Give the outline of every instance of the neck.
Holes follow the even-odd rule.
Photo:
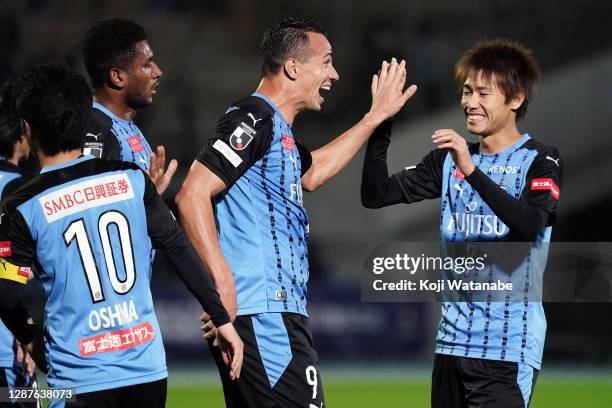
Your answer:
[[[17,166],[20,160],[21,159],[17,153],[16,151],[11,158],[7,157],[6,160],[6,161]]]
[[[102,88],[96,89],[94,95],[94,101],[99,103],[104,106],[117,116],[128,121],[133,121],[136,114],[136,110],[128,106],[118,91],[110,90],[103,86]]]
[[[263,77],[256,91],[269,98],[274,103],[289,125],[292,125],[296,115],[303,109],[303,104],[299,99],[294,89],[285,81],[277,76],[273,77]]]
[[[37,155],[41,168],[48,166],[58,165],[63,164],[76,159],[82,154],[81,149],[75,149],[69,151],[61,152],[57,154],[50,156],[45,155],[42,151],[38,150]]]
[[[480,149],[483,153],[490,154],[495,154],[509,147],[518,141],[522,137],[516,126],[516,121],[510,121],[505,127],[489,135],[484,136],[480,134]]]

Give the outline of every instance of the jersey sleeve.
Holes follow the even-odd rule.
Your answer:
[[[229,187],[266,153],[272,141],[273,126],[271,114],[264,112],[251,112],[244,108],[237,108],[227,112],[220,120],[214,135],[195,158],[219,177]]]
[[[143,173],[145,180],[145,189],[144,200],[147,219],[147,226],[149,235],[153,243],[154,248],[163,250],[179,275],[190,291],[196,298],[204,309],[211,317],[217,327],[230,322],[229,316],[222,304],[218,293],[215,288],[213,280],[201,261],[198,255],[164,202],[157,192],[153,182]]]
[[[301,168],[301,176],[303,176],[310,168],[312,164],[312,156],[310,150],[301,142],[296,140],[296,145],[300,156]]]
[[[362,175],[361,197],[363,206],[370,208],[377,208],[400,203],[410,203],[420,201],[424,199],[438,198],[441,194],[442,174],[442,169],[444,158],[444,152],[437,150],[430,152],[417,166],[406,169],[391,176],[388,175],[387,154],[391,135],[392,125],[391,121],[386,121],[377,128],[367,144]]]
[[[32,238],[28,227],[21,213],[16,210],[11,212],[4,204],[0,218],[0,318],[22,344],[29,344],[33,338],[32,326],[27,322],[30,315],[24,302],[25,294],[25,285],[31,272],[31,266],[34,262],[35,252],[35,243]]]
[[[120,160],[121,156],[121,147],[117,138],[112,129],[112,119],[100,110],[93,108],[85,133],[82,140],[82,146],[83,154],[93,155],[95,157],[107,160]]]
[[[552,147],[540,151],[530,166],[526,176],[526,184],[520,197],[516,198],[507,193],[481,171],[477,168],[473,173],[466,177],[466,181],[475,189],[491,209],[508,227],[514,239],[524,241],[533,241],[546,226],[551,226],[555,221],[558,202],[560,195],[560,189],[563,167],[558,151]]]

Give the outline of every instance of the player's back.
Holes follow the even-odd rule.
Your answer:
[[[167,376],[163,346],[150,292],[151,262],[151,241],[148,235],[144,199],[147,177],[134,163],[110,162],[85,156],[68,163],[48,167],[18,190],[5,204],[5,210],[15,214],[11,228],[21,228],[36,256],[36,274],[41,278],[46,297],[46,334],[49,369],[48,380],[53,388],[76,387],[79,393],[115,388],[159,380]]]

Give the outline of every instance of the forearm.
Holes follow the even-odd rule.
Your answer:
[[[392,123],[391,121],[384,121],[376,130],[368,142],[365,154],[362,173],[361,196],[362,205],[367,208],[379,208],[403,202],[404,198],[401,190],[399,187],[388,174],[387,153],[390,142]]]
[[[302,185],[305,190],[309,191],[313,191],[320,187],[341,171],[350,161],[368,139],[382,121],[380,118],[368,113],[357,124],[329,143],[322,147],[312,152],[312,164],[309,170],[302,178]]]
[[[178,201],[178,205],[181,222],[185,233],[191,242],[197,254],[207,268],[212,277],[223,302],[229,313],[232,319],[236,314],[235,305],[227,305],[227,296],[235,298],[235,282],[227,261],[222,251],[217,238],[217,233],[211,201],[210,197],[203,199],[197,195],[181,194],[182,198]]]
[[[28,344],[32,342],[33,338],[33,333],[32,326],[28,322],[31,316],[26,307],[23,300],[25,295],[25,285],[18,283],[8,281],[4,279],[0,279],[0,318],[6,326],[22,344]]]
[[[543,209],[514,197],[505,192],[494,182],[477,168],[468,176],[466,176],[466,181],[476,190],[483,200],[499,218],[509,229],[512,233],[517,234],[519,238],[526,241],[533,241],[537,235],[546,225],[548,217],[547,212]]]

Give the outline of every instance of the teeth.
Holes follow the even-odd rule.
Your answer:
[[[484,119],[484,117],[480,115],[468,115],[468,119],[474,121],[479,121]]]
[[[324,85],[320,87],[320,89],[328,91],[332,88],[331,87],[330,85]]]

